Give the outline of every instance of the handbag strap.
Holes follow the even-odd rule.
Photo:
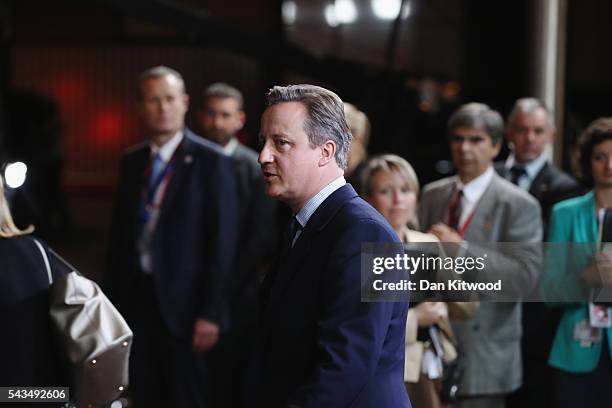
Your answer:
[[[53,282],[53,278],[49,261],[47,254],[42,245],[39,241],[34,238],[32,239],[40,251],[42,255],[46,269],[48,277],[49,282],[50,286]]]

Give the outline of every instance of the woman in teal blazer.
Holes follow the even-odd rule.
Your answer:
[[[609,390],[612,385],[612,366],[610,357],[612,346],[612,328],[602,328],[600,339],[591,341],[581,341],[575,338],[579,326],[589,327],[589,305],[586,301],[591,286],[601,284],[602,276],[612,276],[612,264],[603,254],[597,253],[598,231],[597,213],[599,209],[612,208],[612,117],[594,121],[580,137],[580,161],[583,179],[587,183],[594,186],[593,190],[585,195],[558,203],[553,209],[547,239],[552,243],[547,254],[547,266],[542,288],[545,299],[566,302],[554,304],[566,308],[558,327],[549,358],[549,364],[557,370],[554,377],[556,406],[565,407],[587,406],[591,407],[612,406]],[[558,243],[573,243],[573,245],[558,245]]]

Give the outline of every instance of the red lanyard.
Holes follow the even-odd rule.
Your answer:
[[[465,233],[472,221],[474,217],[475,211],[475,209],[474,208],[462,226],[461,225],[458,231],[457,231],[459,235],[463,238]]]
[[[158,189],[163,183],[163,189],[161,192],[157,205],[158,208],[163,201],[168,185],[173,173],[173,169],[177,153],[183,141],[181,141],[174,151],[174,152],[170,159],[151,186],[145,185],[143,191],[143,195],[145,206],[155,207],[155,197]],[[144,179],[148,180],[151,173],[151,164],[150,162],[145,170]]]

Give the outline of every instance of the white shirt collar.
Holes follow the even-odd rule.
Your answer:
[[[522,164],[530,180],[534,180],[537,175],[541,170],[544,166],[547,160],[545,153],[544,152],[534,160]],[[518,165],[515,155],[512,152],[507,159],[504,166],[506,170],[510,170],[514,165]]]
[[[151,156],[155,156],[158,152],[160,156],[165,163],[168,163],[172,157],[175,151],[181,142],[183,138],[183,129],[177,133],[161,147],[158,146],[154,143],[150,143],[151,152]]]
[[[457,188],[462,190],[464,197],[468,202],[472,203],[476,203],[484,193],[486,189],[492,180],[494,176],[495,172],[493,166],[489,166],[489,167],[484,173],[472,180],[466,184],[464,184],[457,178]]]
[[[314,213],[321,204],[334,192],[346,184],[346,181],[343,176],[341,176],[334,180],[322,189],[305,204],[296,215],[297,220],[303,228]]]
[[[237,138],[233,137],[226,145],[222,147],[224,154],[228,156],[232,156],[236,150],[238,146],[239,142],[238,142]]]

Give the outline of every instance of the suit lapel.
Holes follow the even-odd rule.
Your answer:
[[[163,220],[170,207],[177,197],[180,186],[184,181],[185,175],[192,165],[194,158],[192,154],[193,148],[193,144],[187,132],[185,131],[183,139],[178,147],[174,156],[174,162],[170,180],[164,197],[160,214],[158,225],[163,225]]]
[[[285,255],[281,256],[276,273],[270,278],[274,280],[269,283],[271,287],[270,292],[270,297],[267,307],[267,314],[273,310],[275,305],[282,297],[283,293],[297,270],[306,263],[305,261],[310,253],[312,245],[317,236],[326,226],[345,203],[351,199],[357,196],[357,194],[350,184],[346,184],[330,195],[317,209],[311,217],[299,237],[295,243],[294,247],[288,250]]]
[[[495,210],[497,206],[498,184],[501,177],[496,174],[495,173],[490,183],[474,208],[474,215],[470,224],[465,233],[465,239],[468,241],[473,241],[477,242],[487,236],[488,232],[493,228],[495,219]]]
[[[530,187],[529,192],[531,195],[539,199],[549,190],[550,186],[549,187],[551,176],[550,178],[551,172],[550,165],[547,161],[536,176]]]
[[[445,204],[443,205],[438,205],[434,206],[434,210],[439,212],[432,220],[440,220],[445,223],[449,222],[448,216],[449,214],[449,207],[451,202],[452,196],[456,186],[457,179],[455,176],[452,181],[447,184],[441,192],[439,199]]]

